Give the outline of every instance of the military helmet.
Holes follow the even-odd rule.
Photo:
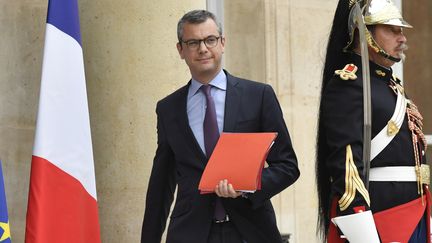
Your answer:
[[[344,50],[347,51],[352,49],[354,39],[355,31],[358,27],[358,26],[353,15],[353,7],[356,2],[361,3],[364,22],[366,26],[376,25],[380,24],[398,26],[406,28],[413,28],[410,24],[404,20],[400,11],[394,3],[390,0],[363,0],[365,1],[357,0],[349,0],[349,6],[351,9],[351,11],[348,22],[348,27],[350,38],[350,40]],[[373,50],[388,59],[397,62],[401,60],[400,58],[394,57],[389,54],[377,44],[373,37],[367,28],[365,31],[368,44]]]

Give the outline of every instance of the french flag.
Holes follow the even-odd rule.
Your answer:
[[[25,239],[26,243],[96,243],[101,242],[100,235],[94,166],[84,68],[83,55],[79,24],[78,5],[77,0],[49,0],[41,83],[39,104],[33,153],[32,160],[26,224],[26,232]]]

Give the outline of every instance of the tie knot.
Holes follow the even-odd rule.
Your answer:
[[[204,93],[207,97],[211,96],[210,89],[211,91],[211,85],[202,85],[201,88]]]

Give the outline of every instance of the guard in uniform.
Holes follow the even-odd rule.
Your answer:
[[[359,31],[351,14],[356,0],[339,0],[328,44],[322,84],[317,149],[317,186],[319,198],[319,225],[324,241],[331,243],[369,243],[382,242],[419,243],[430,242],[429,169],[426,164],[425,152],[427,145],[422,129],[422,116],[412,100],[408,98],[400,80],[393,75],[391,66],[405,57],[402,50],[406,49],[406,39],[401,29],[411,27],[402,17],[396,6],[389,0],[372,0],[358,3],[363,7],[362,12],[367,29],[365,38],[368,44],[371,99],[371,147],[369,181],[365,180],[363,157],[364,110],[363,105],[363,81]]]

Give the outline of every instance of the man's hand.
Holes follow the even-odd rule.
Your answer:
[[[216,194],[220,197],[229,198],[236,198],[242,195],[242,193],[240,192],[236,192],[232,185],[233,184],[228,184],[228,180],[226,179],[222,180],[221,180],[218,185],[217,184],[215,190]]]

